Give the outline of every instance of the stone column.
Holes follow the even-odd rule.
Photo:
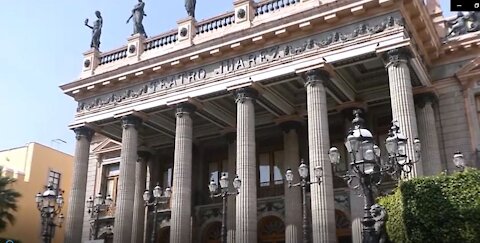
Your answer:
[[[299,187],[288,187],[288,183],[284,183],[284,187],[285,195],[284,193],[285,216],[285,243],[298,243],[302,242],[302,211],[301,192]],[[298,136],[297,131],[300,125],[300,123],[296,121],[288,121],[281,124],[281,127],[283,131],[284,151],[284,163],[283,170],[289,169],[296,170],[300,164]]]
[[[255,131],[255,118],[254,103],[257,93],[254,89],[248,88],[242,88],[236,91],[237,117],[237,173],[242,182],[239,194],[236,199],[236,242],[241,243],[253,243],[257,242],[257,175],[256,154]]]
[[[135,170],[137,158],[138,134],[138,128],[143,120],[133,115],[123,116],[121,120],[123,129],[122,138],[122,144],[120,160],[120,169],[116,207],[114,225],[113,231],[114,233],[113,239],[115,243],[121,243],[130,242],[132,237],[132,231],[135,188]]]
[[[308,117],[309,162],[310,170],[313,173],[315,167],[320,166],[323,168],[323,180],[321,184],[315,184],[311,185],[311,202],[313,243],[323,243],[336,242],[336,230],[333,185],[332,168],[328,156],[329,146],[330,148],[328,121],[328,113],[326,99],[326,92],[324,82],[328,81],[328,73],[322,70],[314,69],[306,72],[307,109]],[[317,179],[310,173],[310,178],[312,181]]]
[[[232,191],[234,190],[232,182],[236,175],[236,134],[234,133],[227,134],[228,146],[228,167],[227,172],[228,170],[229,184],[229,190]],[[235,224],[236,219],[235,215],[236,211],[236,197],[232,196],[228,198],[227,215],[227,243],[235,243]]]
[[[87,173],[90,148],[90,143],[94,133],[94,131],[86,127],[80,127],[74,129],[77,141],[75,147],[73,177],[69,200],[68,213],[66,217],[65,238],[65,242],[80,243],[82,236],[82,229],[84,216],[86,196],[86,191]]]
[[[433,104],[435,100],[434,94],[429,93],[427,94],[423,94],[416,97],[416,115],[418,124],[418,128],[419,138],[421,142],[422,147],[421,154],[421,159],[423,167],[423,173],[428,176],[432,175],[436,175],[442,172],[442,161],[441,163],[439,144],[438,135],[436,130],[435,113],[433,108]]]
[[[385,57],[387,63],[386,66],[388,72],[392,112],[392,116],[394,120],[398,121],[401,133],[405,135],[408,139],[407,144],[407,155],[409,159],[414,160],[415,158],[415,154],[413,144],[414,139],[418,137],[417,129],[417,125],[412,88],[410,72],[408,65],[409,54],[408,50],[401,48],[403,49],[393,49],[386,52]],[[422,176],[422,166],[421,162],[414,164],[412,171],[408,176],[413,177]]]
[[[170,243],[187,243],[191,242],[191,211],[192,191],[191,189],[192,183],[192,120],[190,114],[194,112],[194,106],[187,103],[177,106],[176,117],[176,127],[175,146],[174,159],[173,178],[171,206],[171,214]]]
[[[138,157],[135,170],[135,185],[134,208],[132,230],[132,243],[143,243],[144,238],[145,220],[145,203],[143,199],[143,193],[145,192],[146,186],[147,165],[148,161],[151,156],[151,152],[144,150],[137,151]]]

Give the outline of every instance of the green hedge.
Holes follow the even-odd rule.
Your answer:
[[[430,242],[434,243],[443,242],[476,242],[480,242],[480,170],[469,169],[461,173],[457,172],[452,175],[442,175],[438,176],[417,178],[400,183],[398,188],[392,194],[379,199],[379,203],[385,207],[388,213],[387,230],[389,238],[392,242]]]

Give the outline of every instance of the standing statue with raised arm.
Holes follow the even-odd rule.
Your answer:
[[[89,21],[87,17],[87,19],[85,19],[85,26],[89,27],[92,30],[91,47],[98,50],[100,46],[101,28],[102,30],[103,23],[103,19],[101,15],[100,11],[95,11],[95,14],[97,18],[98,19],[93,22],[93,25],[89,25]]]
[[[133,18],[133,34],[131,35],[139,34],[143,35],[146,39],[147,38],[147,34],[146,33],[142,21],[143,23],[143,16],[147,16],[144,11],[145,4],[142,0],[138,0],[138,2],[134,7],[132,10],[132,14],[131,15],[126,22],[128,24],[131,19]]]
[[[195,10],[196,0],[185,0],[185,7],[189,17],[195,18]]]

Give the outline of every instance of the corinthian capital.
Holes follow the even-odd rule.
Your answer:
[[[238,102],[243,103],[248,99],[254,100],[257,98],[258,94],[258,93],[255,89],[246,87],[248,88],[241,88],[235,91],[235,95],[236,97],[235,102],[238,103]]]
[[[85,137],[90,143],[94,134],[94,132],[91,128],[85,127],[77,127],[79,128],[74,128],[73,131],[75,132],[76,138],[77,141],[84,137]]]
[[[318,84],[323,84],[328,81],[330,76],[328,72],[324,70],[320,69],[310,69],[312,70],[308,70],[305,74],[305,87],[312,86],[314,86]]]
[[[122,126],[124,129],[128,129],[128,128],[132,127],[136,129],[139,127],[142,122],[142,119],[136,116],[132,115],[126,115],[128,116],[124,116],[121,118]]]
[[[389,67],[391,65],[397,66],[401,63],[406,63],[411,57],[411,51],[406,48],[397,48],[395,49],[391,49],[384,53],[383,57],[385,64],[386,62],[386,67]]]

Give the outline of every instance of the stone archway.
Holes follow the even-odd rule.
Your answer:
[[[210,223],[205,227],[205,229],[202,235],[202,243],[220,243],[221,241],[221,226],[222,226],[221,222],[217,221],[215,221]]]
[[[258,243],[285,243],[285,225],[281,218],[274,216],[266,216],[261,219],[258,223]]]

